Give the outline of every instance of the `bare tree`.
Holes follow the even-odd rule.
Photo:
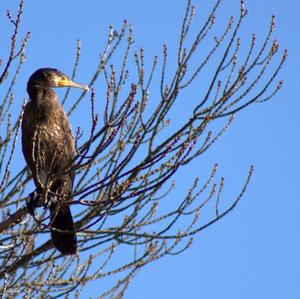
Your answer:
[[[78,255],[63,258],[54,248],[49,237],[48,211],[42,207],[36,210],[34,219],[27,213],[26,198],[31,191],[27,184],[31,181],[31,175],[27,168],[18,169],[12,166],[16,154],[16,146],[22,114],[16,120],[11,115],[12,106],[21,104],[15,103],[13,89],[25,59],[25,52],[29,34],[22,40],[18,35],[22,17],[24,0],[21,0],[19,9],[15,18],[8,10],[7,16],[13,29],[8,57],[2,66],[0,85],[8,84],[7,92],[0,105],[1,134],[0,145],[1,194],[0,251],[0,272],[2,297],[14,298],[21,294],[26,299],[34,296],[59,298],[73,292],[78,299],[84,287],[91,281],[109,277],[110,288],[98,294],[98,298],[121,298],[135,275],[147,264],[168,255],[177,255],[190,247],[195,235],[221,219],[236,207],[245,192],[253,172],[252,165],[245,177],[245,182],[237,196],[229,201],[225,210],[219,208],[225,181],[216,179],[217,165],[213,165],[209,176],[205,179],[194,179],[187,194],[175,194],[173,176],[178,170],[200,158],[222,135],[229,127],[238,113],[252,104],[268,101],[278,92],[282,85],[282,81],[277,82],[276,78],[287,57],[286,50],[280,56],[278,41],[272,37],[275,27],[274,16],[261,45],[257,45],[256,36],[240,38],[238,33],[247,14],[243,1],[240,1],[240,13],[236,20],[230,18],[226,27],[218,36],[211,38],[221,0],[217,2],[192,41],[191,35],[195,9],[189,0],[184,14],[178,46],[178,55],[175,61],[169,60],[168,47],[164,45],[161,58],[154,57],[150,70],[145,69],[144,48],[134,52],[133,28],[125,21],[119,32],[110,27],[105,49],[100,55],[99,63],[89,84],[92,89],[90,100],[90,133],[83,133],[79,127],[76,132],[78,155],[76,159],[77,178],[71,202],[78,235]],[[208,88],[196,87],[197,93],[189,117],[176,127],[168,117],[182,99],[182,94],[202,72],[207,72]],[[98,95],[92,87],[99,81],[106,85],[106,95]],[[67,113],[72,114],[87,95],[84,91]],[[76,58],[72,78],[74,78],[80,61],[80,42],[78,42]],[[199,47],[206,41],[210,47],[199,61]],[[98,99],[106,98],[104,113],[100,112]],[[121,63],[111,66],[111,59],[116,56]],[[247,47],[247,55],[241,55],[241,46]],[[135,69],[128,70],[130,60],[134,61]],[[208,64],[213,60],[217,66],[212,70]],[[175,68],[174,72],[167,71],[170,64]],[[67,90],[63,103],[69,99]]]

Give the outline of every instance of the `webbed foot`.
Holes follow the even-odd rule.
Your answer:
[[[37,188],[36,190],[30,193],[26,199],[26,203],[28,212],[33,216],[34,216],[34,212],[41,198],[41,194]]]

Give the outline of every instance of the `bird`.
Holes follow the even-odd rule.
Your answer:
[[[33,73],[30,77],[27,84],[27,91],[29,96],[29,100],[25,106],[22,121],[22,149],[25,160],[31,172],[36,189],[30,194],[27,206],[31,214],[34,215],[34,209],[41,200],[44,206],[50,210],[50,228],[53,246],[63,255],[73,255],[77,253],[77,238],[69,203],[72,199],[71,197],[75,175],[74,165],[77,153],[75,144],[75,140],[72,134],[71,125],[67,115],[58,99],[57,95],[53,88],[58,87],[73,87],[83,89],[87,91],[89,87],[74,82],[62,72],[53,68],[40,68]]]

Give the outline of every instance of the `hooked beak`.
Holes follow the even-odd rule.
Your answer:
[[[59,79],[57,83],[58,85],[58,87],[73,87],[83,89],[86,91],[90,90],[89,89],[89,87],[85,85],[83,85],[76,83],[71,80],[67,78],[63,79]]]

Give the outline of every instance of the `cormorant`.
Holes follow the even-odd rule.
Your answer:
[[[50,225],[52,240],[55,247],[64,255],[76,254],[77,248],[77,239],[73,221],[69,205],[65,201],[70,199],[75,176],[75,172],[72,168],[76,154],[75,141],[72,135],[71,126],[69,120],[60,103],[53,87],[76,87],[88,90],[87,86],[81,85],[76,83],[71,80],[59,70],[51,68],[41,68],[32,74],[27,84],[27,89],[30,99],[24,110],[22,125],[22,148],[25,159],[32,173],[33,179],[36,187],[36,191],[32,193],[28,205],[31,209],[31,214],[39,199],[43,198],[44,203],[50,210]]]

